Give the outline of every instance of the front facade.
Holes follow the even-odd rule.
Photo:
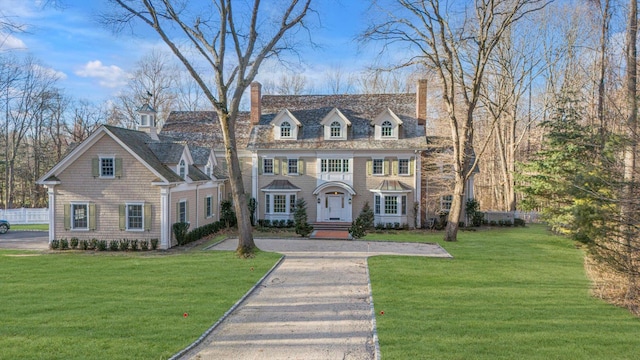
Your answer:
[[[104,125],[75,148],[59,163],[37,182],[48,188],[50,217],[49,240],[68,238],[110,240],[122,239],[156,241],[160,249],[166,249],[176,244],[171,229],[173,223],[181,221],[191,223],[191,229],[218,220],[222,185],[225,179],[222,175],[217,176],[216,157],[212,150],[166,140],[158,137],[153,126],[141,126],[141,132]],[[151,112],[141,116],[152,116]]]

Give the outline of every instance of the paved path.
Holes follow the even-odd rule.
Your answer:
[[[448,253],[438,245],[428,244],[317,240],[277,240],[257,239],[256,244],[261,250],[285,253],[285,260],[225,319],[197,346],[180,358],[185,359],[377,359],[377,342],[366,258],[373,255],[388,254],[440,257],[451,257]],[[227,240],[215,246],[212,250],[235,250],[238,240]]]

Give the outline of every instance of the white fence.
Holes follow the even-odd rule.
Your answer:
[[[485,211],[485,220],[490,221],[510,221],[512,224],[514,219],[515,218],[523,219],[527,223],[536,223],[540,222],[539,215],[537,212],[527,212],[519,211],[511,212]]]
[[[21,208],[19,209],[7,209],[9,210],[0,209],[0,219],[5,219],[11,224],[49,224],[49,210],[46,208]]]

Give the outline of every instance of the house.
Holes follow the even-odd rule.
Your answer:
[[[111,240],[121,239],[158,240],[159,248],[166,249],[176,244],[172,236],[172,224],[179,221],[190,222],[192,228],[219,220],[219,205],[224,196],[224,183],[226,177],[218,165],[216,155],[212,149],[165,138],[156,132],[153,109],[147,106],[139,110],[139,130],[131,130],[107,125],[103,125],[70,152],[37,182],[48,189],[50,219],[49,240],[68,238]]]
[[[374,211],[376,224],[421,227],[450,208],[452,178],[448,174],[451,152],[445,137],[427,133],[425,122],[427,114],[427,82],[420,80],[415,93],[393,94],[299,95],[261,95],[261,85],[255,81],[251,86],[251,111],[239,114],[236,126],[237,143],[245,190],[258,203],[256,219],[277,220],[292,220],[295,201],[300,198],[306,199],[308,219],[314,223],[331,223],[336,227],[348,225],[357,217],[366,202]],[[175,140],[189,139],[199,145],[223,143],[215,112],[172,112],[165,123],[162,134]],[[473,177],[468,184],[467,198],[473,198]]]

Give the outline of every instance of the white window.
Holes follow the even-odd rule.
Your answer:
[[[101,157],[100,160],[99,165],[100,173],[100,177],[105,178],[111,178],[115,177],[115,159],[112,157]]]
[[[409,169],[410,164],[409,159],[399,159],[398,162],[398,174],[401,175],[409,175],[410,173],[410,167]]]
[[[374,214],[380,214],[381,202],[381,196],[379,195],[374,195]]]
[[[271,214],[288,215],[293,214],[295,208],[295,204],[297,199],[296,194],[281,194],[265,194],[265,214]]]
[[[183,200],[178,203],[178,222],[187,222],[187,201],[185,200]]]
[[[143,126],[150,126],[149,115],[145,114],[141,114],[141,118],[140,125]]]
[[[384,173],[384,160],[382,159],[373,159],[372,168],[372,173],[375,175],[383,175]]]
[[[273,174],[274,172],[274,159],[269,159],[265,158],[264,160],[263,158],[263,173],[266,174]]]
[[[144,208],[143,204],[135,203],[137,204],[126,204],[126,218],[127,230],[144,230]]]
[[[298,174],[298,159],[288,159],[288,174]]]
[[[88,204],[85,203],[81,204],[71,204],[71,228],[78,230],[88,230],[88,218],[89,214],[88,213],[89,209]]]
[[[265,197],[265,213],[271,213],[271,203],[270,198],[271,200],[271,196],[270,194],[266,194]]]
[[[401,197],[401,215],[406,215],[407,213],[407,197],[408,196],[404,195],[402,196]]]
[[[452,203],[453,197],[452,195],[446,195],[441,197],[441,210],[444,211],[450,211]]]
[[[396,196],[385,196],[385,204],[384,208],[385,210],[385,214],[392,214],[394,215],[398,213],[398,197]]]
[[[213,215],[213,207],[212,196],[210,195],[205,198],[205,214],[206,218],[211,218]]]
[[[341,124],[337,121],[333,121],[330,125],[330,137],[333,138],[338,138],[342,136],[342,128]]]
[[[295,211],[296,201],[296,195],[294,194],[290,195],[289,196],[289,212],[292,213]]]
[[[321,172],[325,173],[328,172],[349,172],[349,159],[321,159]]]
[[[291,136],[291,124],[287,121],[285,121],[281,123],[280,128],[280,134],[281,138],[290,138]]]
[[[390,121],[386,120],[381,124],[381,136],[384,137],[389,137],[393,136],[393,127]]]
[[[178,174],[181,178],[185,179],[186,173],[186,165],[184,160],[182,159],[181,158],[178,168],[179,171]]]
[[[286,200],[286,195],[274,195],[274,201],[273,212],[276,213],[286,213],[287,208],[286,210],[287,205]]]

